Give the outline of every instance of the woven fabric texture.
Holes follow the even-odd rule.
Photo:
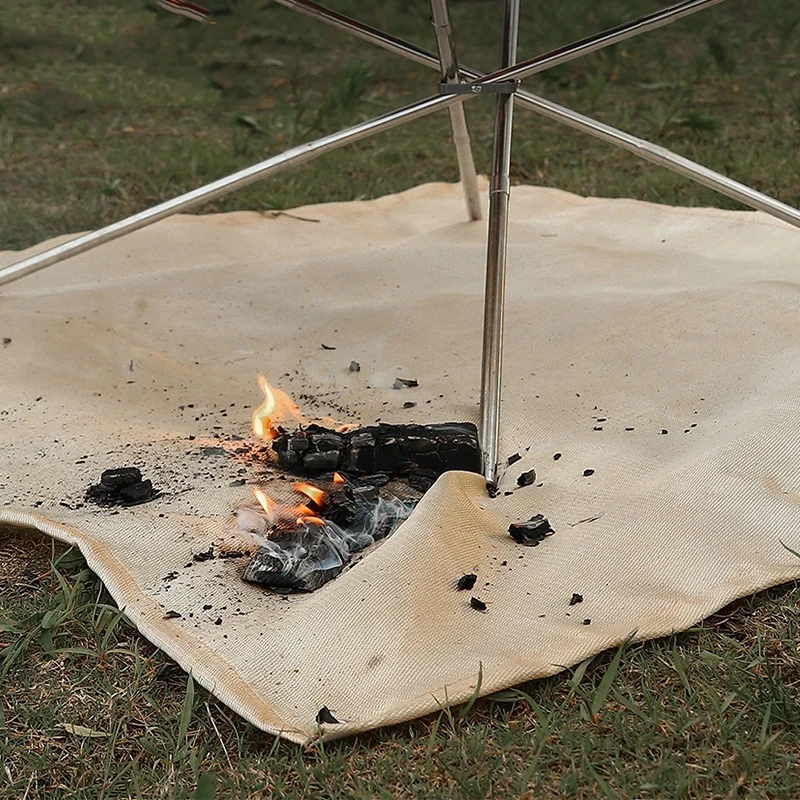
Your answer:
[[[176,217],[4,287],[0,303],[0,368],[0,522],[35,528],[79,547],[138,629],[234,710],[265,730],[298,742],[343,736],[416,717],[472,696],[480,672],[482,694],[551,674],[635,635],[642,640],[684,629],[736,598],[800,576],[800,562],[783,545],[800,550],[800,272],[798,231],[758,213],[674,208],[627,200],[585,199],[552,189],[517,186],[512,194],[501,455],[522,457],[504,471],[498,498],[488,499],[481,477],[463,473],[443,475],[395,536],[317,593],[283,598],[242,582],[243,558],[193,560],[193,555],[236,543],[235,514],[264,479],[262,469],[234,451],[260,398],[258,372],[294,396],[309,416],[325,415],[346,423],[477,421],[486,223],[465,223],[460,187],[433,183],[373,201],[312,206],[274,217],[251,213]],[[106,468],[136,465],[163,493],[144,505],[112,510],[84,503],[84,491]],[[508,523],[542,513],[556,532],[538,547],[521,547],[507,535]],[[459,575],[478,574],[472,593],[454,590]],[[316,724],[320,707],[327,706],[342,724]],[[517,476],[534,467],[536,484],[517,488]],[[397,376],[418,380],[417,388],[392,389]],[[485,613],[469,607],[471,593],[487,604]]]

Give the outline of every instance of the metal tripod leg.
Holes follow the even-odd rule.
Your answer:
[[[480,433],[484,475],[490,488],[496,486],[499,439],[499,424],[502,372],[502,363],[508,218],[508,210],[510,195],[510,164],[514,93],[498,95],[496,114],[490,195],[484,316],[480,421]],[[506,0],[500,70],[512,66],[516,60],[520,0]]]
[[[458,163],[460,176],[469,218],[473,221],[480,220],[482,216],[477,182],[477,178],[463,103],[459,103],[449,108],[451,127]],[[460,77],[449,14],[446,0],[431,0],[432,21],[434,28],[443,80],[447,83],[460,83]]]
[[[107,226],[41,252],[0,269],[0,286],[81,253],[179,212],[220,196],[295,164],[300,164],[331,150],[478,95],[479,91],[471,94],[433,97],[298,147]],[[473,89],[495,82],[521,79],[659,27],[724,1],[720,0],[684,0],[676,5],[631,21],[491,74],[479,77],[470,85]],[[436,57],[404,42],[306,0],[274,0],[280,4],[327,21],[342,29],[385,46],[392,51],[423,63],[439,66]],[[600,123],[586,127],[575,119],[576,126],[598,136]],[[682,158],[680,171],[692,177],[692,162]],[[715,173],[705,170],[708,185],[725,191],[713,184]],[[609,135],[606,127],[607,140],[622,146],[622,138]],[[778,205],[784,205],[751,190],[747,192]],[[557,107],[551,104],[549,114],[558,118]],[[563,114],[560,119],[570,125],[570,114]],[[628,147],[635,151],[634,137],[629,137]],[[783,206],[784,210],[799,216],[791,207]]]

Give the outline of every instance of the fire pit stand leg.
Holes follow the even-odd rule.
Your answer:
[[[468,214],[471,221],[480,220],[482,216],[475,164],[472,153],[463,102],[449,107],[450,122]],[[452,31],[452,27],[446,0],[431,0],[432,21],[436,37],[438,53],[442,72],[443,82],[449,84],[461,82]]]
[[[484,475],[488,485],[495,486],[497,477],[500,405],[502,374],[502,359],[508,219],[508,208],[510,196],[510,157],[511,151],[514,93],[498,94],[495,125],[489,212],[483,336],[480,433]],[[505,8],[500,70],[512,66],[516,61],[520,0],[506,0]]]

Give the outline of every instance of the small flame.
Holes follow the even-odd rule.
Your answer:
[[[305,495],[313,501],[315,505],[321,508],[324,504],[325,498],[325,492],[322,490],[307,483],[295,483],[293,488],[297,491]]]
[[[257,501],[263,509],[271,523],[275,519],[276,510],[274,501],[265,494],[261,489],[255,488],[254,491]]]
[[[347,480],[339,473],[334,471],[333,476],[333,484],[338,485],[344,484]]]
[[[264,402],[253,412],[252,423],[253,431],[260,439],[274,440],[278,435],[273,423],[290,416],[303,425],[306,421],[296,404],[285,392],[271,386],[263,376],[259,375],[258,380],[265,397]]]
[[[316,516],[310,515],[312,516],[301,516],[297,518],[296,523],[298,525],[308,524],[312,524],[320,526],[325,526],[325,521],[321,518]]]

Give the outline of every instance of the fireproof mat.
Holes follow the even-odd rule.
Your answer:
[[[800,576],[800,562],[782,546],[800,549],[800,234],[760,213],[667,207],[627,200],[587,199],[545,188],[515,187],[511,204],[502,457],[522,456],[505,470],[497,499],[487,499],[481,477],[455,472],[441,478],[393,538],[313,595],[279,596],[241,582],[242,558],[192,558],[236,544],[235,510],[251,501],[263,473],[236,450],[249,440],[249,416],[258,401],[257,373],[289,392],[310,416],[327,415],[343,423],[477,421],[486,223],[466,223],[460,187],[434,183],[379,200],[313,206],[274,216],[251,213],[176,217],[21,280],[0,290],[1,522],[32,527],[77,546],[140,631],[238,713],[265,730],[298,742],[340,737],[412,718],[471,697],[482,673],[481,694],[554,673],[634,635],[642,640],[684,629],[736,598]],[[138,465],[163,493],[153,502],[117,510],[83,504],[84,491],[108,467]],[[508,524],[541,512],[556,532],[538,547],[521,547],[507,535]],[[455,591],[456,579],[473,571],[479,578],[472,592]],[[317,725],[316,714],[325,705],[341,723]],[[516,477],[534,467],[536,485],[517,488]],[[417,388],[392,389],[395,377],[416,379]],[[487,604],[485,613],[469,607],[472,594]]]

